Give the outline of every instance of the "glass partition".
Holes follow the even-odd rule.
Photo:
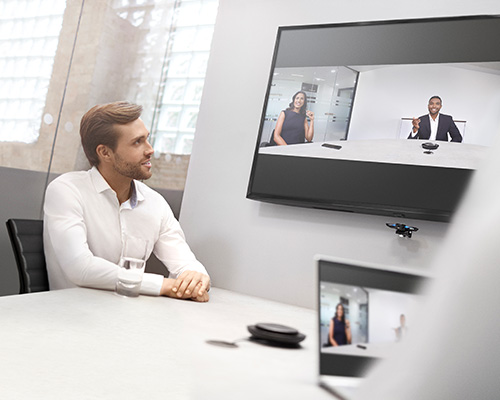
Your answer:
[[[53,0],[0,1],[0,114],[0,166],[38,171],[48,171],[58,174],[88,166],[79,145],[78,127],[81,116],[94,104],[125,99],[143,105],[144,111],[142,118],[151,131],[151,137],[155,150],[155,163],[160,171],[149,184],[156,187],[183,189],[186,170],[192,145],[218,4],[218,0],[108,0],[96,2]],[[170,168],[173,172],[172,179],[161,178]]]
[[[0,3],[0,166],[39,171],[47,171],[50,157],[50,147],[55,129],[54,118],[58,113],[58,105],[49,113],[43,113],[49,96],[56,103],[61,104],[62,93],[61,88],[51,85],[56,76],[64,82],[68,66],[68,59],[59,59],[55,69],[59,39],[65,14],[70,12],[64,0],[37,0],[25,1],[5,0]],[[75,36],[76,26],[67,21],[65,33],[73,37]]]

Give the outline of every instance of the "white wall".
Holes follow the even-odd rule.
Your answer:
[[[500,127],[500,113],[491,111],[500,109],[500,76],[478,71],[469,70],[448,66],[423,65],[425,66],[392,66],[360,73],[349,133],[349,140],[362,139],[398,138],[401,118],[417,117],[428,113],[427,104],[430,97],[438,94],[443,100],[442,113],[452,115],[454,119],[467,121],[464,139],[464,143],[477,144],[491,146]],[[374,96],[378,101],[374,102]]]
[[[439,2],[423,0],[416,6],[414,2],[397,0],[383,1],[360,0],[348,2],[333,0],[301,1],[297,0],[221,0],[190,166],[181,214],[181,222],[192,249],[209,270],[215,286],[311,308],[315,307],[315,283],[313,255],[319,253],[372,262],[419,267],[428,265],[439,247],[448,228],[447,224],[410,220],[402,221],[421,228],[410,241],[399,238],[384,224],[393,218],[297,208],[259,203],[245,198],[278,26],[454,15],[500,13],[500,5],[495,1],[480,0],[473,2],[449,0]]]
[[[422,298],[416,295],[411,295],[395,292],[375,290],[369,290],[369,343],[396,342],[396,337],[394,329],[400,326],[400,316],[404,313],[406,320],[406,325],[410,331],[413,319],[414,311],[422,302]]]

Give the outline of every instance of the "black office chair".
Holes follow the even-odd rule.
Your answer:
[[[20,294],[47,291],[49,290],[49,285],[46,266],[43,244],[43,220],[15,219],[9,219],[6,223],[18,269],[20,285]]]
[[[273,130],[268,141],[266,142],[262,142],[260,145],[260,147],[265,147],[276,146],[277,144],[274,140],[274,135],[275,129],[273,129]]]

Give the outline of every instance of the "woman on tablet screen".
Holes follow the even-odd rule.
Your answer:
[[[292,101],[287,109],[282,111],[279,115],[273,135],[274,142],[278,145],[298,144],[312,141],[314,134],[314,113],[307,109],[307,97],[304,91],[299,91],[293,96]]]
[[[339,303],[336,308],[336,312],[334,317],[330,320],[329,337],[329,341],[332,346],[337,346],[349,344],[351,343],[351,337],[350,322],[345,317],[344,309],[343,305]]]

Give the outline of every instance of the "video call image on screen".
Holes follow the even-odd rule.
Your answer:
[[[411,325],[414,310],[417,306],[421,298],[419,295],[385,290],[326,282],[321,281],[320,286],[320,330],[321,352],[329,354],[355,355],[382,358],[388,356],[395,343],[405,340],[406,335],[411,334]]]
[[[247,198],[259,201],[295,206],[448,222],[457,208],[470,179],[486,158],[489,149],[500,136],[500,49],[492,38],[500,36],[500,15],[416,19],[279,27],[256,140]],[[432,125],[429,114],[440,115]]]
[[[259,153],[313,157],[335,157],[355,160],[433,165],[445,167],[476,169],[483,158],[485,149],[494,143],[500,120],[500,113],[484,111],[500,109],[500,62],[495,62],[472,63],[446,63],[424,64],[301,67],[274,68],[260,139]],[[426,156],[420,146],[422,141],[401,142],[407,141],[412,129],[412,119],[427,115],[429,99],[437,94],[441,99],[440,113],[452,116],[461,138],[459,143],[446,143],[438,141],[442,149],[437,149],[432,157]],[[303,139],[301,145],[275,146],[273,142],[274,134],[280,114],[293,107],[293,97],[298,93],[305,95],[305,107],[314,114],[314,135],[311,143]],[[284,122],[278,133],[284,138],[290,137],[287,130],[295,129],[294,123]],[[342,146],[336,152],[322,146],[323,142]],[[295,114],[283,114],[286,122],[289,117]],[[306,115],[307,124],[311,124],[311,119]],[[449,133],[446,138],[451,142],[452,138]]]

